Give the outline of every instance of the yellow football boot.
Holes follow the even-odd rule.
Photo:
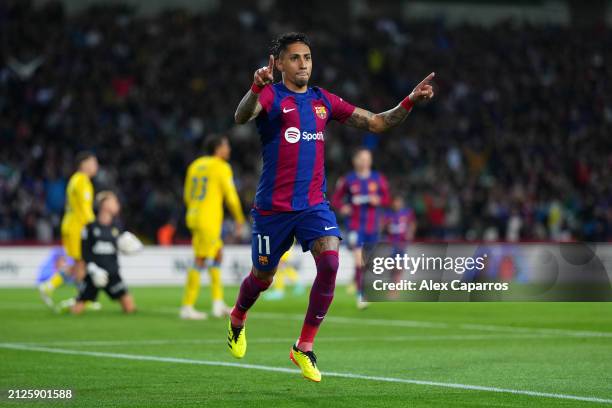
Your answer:
[[[309,380],[315,382],[321,382],[321,374],[316,364],[316,358],[315,353],[311,351],[305,352],[300,350],[294,345],[293,345],[290,352],[290,358],[296,366],[300,368],[304,377]]]
[[[246,352],[247,345],[246,338],[246,330],[245,326],[237,329],[232,327],[230,319],[228,326],[228,340],[227,344],[231,354],[236,358],[243,358]]]

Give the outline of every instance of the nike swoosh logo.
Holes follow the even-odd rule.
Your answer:
[[[295,108],[289,109],[283,108],[283,113],[288,113],[295,110]]]
[[[318,319],[322,319],[325,317],[323,316],[318,316],[317,314],[316,318]]]
[[[337,226],[332,226],[334,227],[324,227],[325,231],[326,231],[337,228]]]

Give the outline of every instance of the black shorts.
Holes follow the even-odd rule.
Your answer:
[[[118,273],[109,273],[109,277],[108,284],[103,288],[98,288],[94,285],[89,273],[86,276],[82,283],[81,281],[79,294],[76,301],[95,301],[97,298],[99,290],[102,289],[107,293],[110,298],[116,300],[128,293],[127,288],[121,277]]]

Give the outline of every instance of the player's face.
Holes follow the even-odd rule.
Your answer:
[[[404,207],[404,200],[400,197],[396,197],[393,201],[393,208],[396,212]]]
[[[119,214],[120,210],[120,205],[119,201],[116,196],[112,196],[104,200],[104,204],[105,210],[109,212],[113,217]]]
[[[283,73],[283,78],[288,81],[299,87],[307,86],[312,70],[312,61],[310,48],[305,43],[297,42],[289,45],[281,54],[276,65],[277,69]]]
[[[366,150],[362,150],[357,153],[358,154],[354,157],[353,162],[355,170],[359,172],[366,171],[370,169],[372,165],[372,157],[370,152]]]
[[[99,168],[99,164],[97,158],[93,156],[83,162],[83,171],[91,177],[94,177],[97,173]]]
[[[217,151],[219,156],[226,161],[229,160],[231,153],[231,147],[228,140],[227,139],[223,139],[222,143],[217,147]]]

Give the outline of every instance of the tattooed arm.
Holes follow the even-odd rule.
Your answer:
[[[234,117],[237,124],[243,124],[255,118],[262,111],[262,105],[258,102],[259,94],[254,93],[251,89],[244,96],[240,102],[236,110]]]
[[[371,112],[361,108],[356,108],[353,113],[345,123],[350,126],[375,133],[380,133],[397,126],[405,120],[409,113],[403,106],[397,105],[396,107],[390,110],[377,114]]]
[[[429,83],[435,74],[431,73],[422,81],[416,86],[408,97],[394,108],[384,112],[376,114],[361,108],[355,108],[351,116],[346,120],[345,124],[360,129],[376,133],[384,132],[397,126],[405,120],[409,113],[412,105],[422,101],[431,99],[434,95],[432,86]]]

